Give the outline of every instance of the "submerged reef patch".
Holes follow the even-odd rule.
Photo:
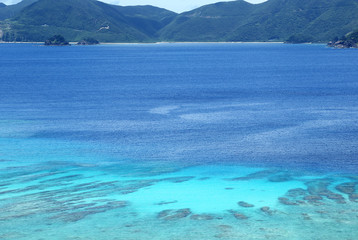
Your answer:
[[[232,214],[235,218],[241,220],[245,220],[249,218],[249,217],[237,211],[233,210],[229,210],[228,212]]]
[[[158,213],[157,217],[160,219],[167,220],[176,220],[187,217],[188,216],[192,214],[191,210],[189,208],[185,208],[185,209],[174,210],[168,209],[170,210],[164,210],[159,213]]]
[[[254,205],[243,201],[239,201],[238,204],[240,206],[246,208],[250,208],[254,207]]]
[[[16,174],[7,173],[6,183],[1,187],[0,218],[1,223],[24,222],[36,218],[48,224],[40,230],[45,232],[53,226],[71,226],[93,224],[101,226],[100,231],[111,232],[115,236],[115,229],[129,235],[128,239],[142,239],[143,235],[156,229],[160,232],[162,228],[174,229],[174,226],[179,226],[187,232],[196,236],[192,226],[198,224],[209,231],[204,234],[207,239],[213,238],[232,239],[250,239],[249,234],[255,233],[255,239],[265,239],[269,238],[282,240],[290,239],[290,233],[277,223],[286,222],[290,227],[311,225],[318,228],[329,226],[334,229],[337,223],[349,230],[358,223],[357,194],[357,180],[346,177],[310,177],[299,179],[298,175],[276,170],[255,172],[228,184],[227,178],[214,176],[199,182],[201,176],[189,172],[142,177],[122,177],[115,175],[106,175],[103,171],[100,176],[83,166],[69,169],[44,170],[31,172],[28,168],[22,177],[20,169],[13,170]],[[211,194],[220,194],[229,197],[225,205],[218,201],[212,201]],[[179,190],[179,195],[168,195],[174,188]],[[265,202],[265,196],[273,197],[273,202]],[[282,194],[275,191],[283,185]],[[11,188],[14,183],[22,183],[16,188]],[[218,206],[226,209],[217,211]],[[344,237],[350,234],[338,233]],[[263,196],[258,201],[255,196]],[[204,208],[198,208],[199,200],[201,205]],[[244,224],[245,230],[241,229]]]

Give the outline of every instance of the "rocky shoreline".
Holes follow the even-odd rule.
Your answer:
[[[353,31],[355,32],[351,32],[340,38],[337,38],[329,42],[328,45],[330,47],[339,48],[337,49],[354,48],[358,48],[358,31]]]
[[[339,49],[354,48],[358,48],[358,44],[354,42],[345,40],[339,40],[337,41],[331,41],[327,44],[330,48],[331,47]]]

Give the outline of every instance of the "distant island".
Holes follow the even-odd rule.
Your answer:
[[[337,36],[341,36],[358,28],[358,4],[356,0],[312,0],[308,1],[296,0],[271,0],[258,4],[252,4],[242,0],[209,4],[190,11],[178,14],[168,10],[151,6],[130,6],[126,7],[108,4],[94,0],[24,0],[14,5],[1,4],[0,9],[0,39],[5,42],[43,42],[55,35],[60,35],[71,42],[80,42],[80,44],[93,44],[89,41],[84,41],[85,38],[91,38],[101,42],[122,42],[131,43],[166,42],[275,42],[298,43],[326,43]]]
[[[68,46],[70,45],[68,41],[66,41],[64,37],[60,35],[54,35],[54,36],[50,38],[45,41],[44,45],[49,46]]]

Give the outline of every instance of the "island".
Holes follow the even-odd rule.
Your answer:
[[[46,46],[70,46],[69,42],[65,40],[65,38],[61,35],[54,35],[54,36],[46,40],[44,44]]]

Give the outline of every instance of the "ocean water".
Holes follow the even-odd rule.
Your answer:
[[[70,240],[153,240],[274,239],[291,240],[356,240],[358,235],[358,69],[357,50],[336,50],[320,45],[252,44],[199,44],[134,44],[58,47],[46,47],[35,44],[0,44],[0,239],[33,240],[47,239]]]

